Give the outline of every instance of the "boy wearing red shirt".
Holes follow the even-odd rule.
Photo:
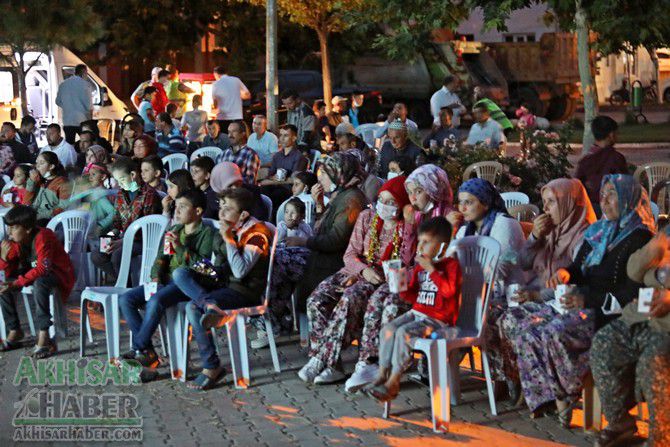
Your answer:
[[[37,214],[32,207],[17,204],[4,217],[9,240],[3,240],[0,246],[0,267],[5,273],[7,280],[0,284],[0,305],[9,334],[0,347],[1,352],[21,347],[22,333],[16,307],[16,294],[25,286],[32,285],[36,306],[36,326],[39,331],[38,340],[32,355],[37,358],[44,358],[54,354],[57,350],[55,341],[50,339],[48,331],[52,323],[52,316],[50,312],[49,297],[54,289],[58,289],[63,303],[67,300],[75,282],[74,270],[69,257],[53,231],[36,226]]]
[[[434,333],[443,338],[457,322],[462,277],[460,266],[457,260],[451,257],[442,258],[451,239],[452,227],[446,219],[440,216],[424,221],[419,228],[416,263],[407,291],[399,294],[402,299],[412,303],[412,309],[407,313],[384,325],[380,337],[379,364],[380,368],[377,378],[370,387],[370,395],[381,401],[393,400],[398,395],[401,377],[411,358],[413,341],[417,338],[425,338]]]

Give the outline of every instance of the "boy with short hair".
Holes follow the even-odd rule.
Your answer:
[[[16,297],[23,287],[32,285],[36,306],[36,316],[35,325],[39,331],[37,343],[32,353],[34,358],[43,358],[53,355],[57,350],[56,342],[49,337],[49,329],[52,324],[52,316],[50,312],[50,294],[57,288],[60,293],[59,298],[65,303],[75,283],[74,269],[68,255],[52,230],[36,227],[37,213],[32,207],[23,205],[15,205],[4,217],[4,222],[7,227],[8,240],[3,240],[0,246],[0,269],[4,271],[7,277],[0,285],[0,305],[9,334],[0,347],[0,352],[20,348],[23,335],[16,307]]]
[[[224,374],[212,339],[210,328],[224,325],[228,318],[222,314],[225,310],[260,305],[265,290],[269,265],[270,248],[274,232],[262,222],[252,217],[250,213],[255,205],[253,194],[244,188],[225,189],[220,196],[219,220],[221,237],[215,244],[214,252],[218,263],[222,264],[226,286],[210,290],[197,283],[193,270],[180,268],[175,271],[173,276],[176,286],[191,299],[186,312],[200,351],[200,357],[203,362],[203,372],[188,386],[193,389],[204,390],[211,388]]]
[[[218,213],[219,207],[218,200],[218,196],[214,190],[210,187],[210,181],[212,170],[214,169],[215,163],[210,157],[203,156],[195,159],[190,163],[190,172],[194,182],[195,186],[204,192],[207,198],[207,207],[203,217],[207,218],[218,219]]]
[[[167,308],[189,299],[177,286],[172,276],[173,272],[180,267],[189,267],[205,259],[210,259],[215,245],[220,238],[215,229],[202,223],[202,217],[206,204],[204,192],[197,190],[186,190],[177,196],[175,210],[175,224],[165,235],[165,245],[169,244],[174,254],[159,254],[152,269],[151,275],[152,281],[164,286],[147,302],[145,298],[144,285],[133,288],[119,297],[119,306],[133,334],[132,350],[121,356],[125,359],[134,359],[146,367],[156,367],[158,358],[151,341],[152,336],[159,324]],[[146,305],[144,316],[138,311]]]
[[[407,291],[399,293],[402,299],[412,303],[412,310],[383,326],[380,337],[379,364],[380,368],[378,376],[369,389],[371,395],[381,401],[389,401],[398,396],[401,377],[411,359],[413,339],[424,338],[434,333],[439,337],[443,337],[456,323],[458,316],[459,299],[462,281],[460,265],[454,257],[443,257],[451,238],[452,228],[446,218],[439,216],[423,222],[419,227],[416,263]]]
[[[156,155],[152,155],[141,160],[141,169],[140,167],[141,178],[143,182],[157,191],[167,193],[167,187],[164,181],[162,180],[163,170],[164,169],[162,160]]]
[[[147,185],[142,183],[137,163],[130,159],[124,157],[117,160],[111,167],[112,175],[119,185],[119,189],[113,203],[115,210],[111,230],[115,237],[106,253],[93,252],[91,256],[92,261],[96,267],[102,270],[108,275],[113,283],[116,279],[121,263],[123,235],[130,224],[136,220],[147,215],[156,214],[161,214],[162,210],[161,200],[156,191]],[[133,256],[141,254],[141,243],[139,239],[133,244]]]

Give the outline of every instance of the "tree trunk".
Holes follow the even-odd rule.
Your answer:
[[[581,0],[576,0],[576,12],[575,19],[577,39],[578,65],[582,92],[584,99],[584,122],[583,145],[582,153],[586,153],[594,143],[594,138],[591,129],[591,124],[597,113],[597,100],[595,86],[592,74],[589,41],[589,31],[587,23],[586,12],[583,7]]]
[[[18,56],[19,56],[17,74],[19,90],[21,105],[22,117],[29,115],[27,99],[27,91],[25,78],[27,73],[24,70],[24,52],[17,52]]]
[[[266,5],[266,110],[267,124],[269,131],[277,132],[277,95],[278,93],[277,78],[277,0],[267,0]]]
[[[328,114],[332,108],[332,88],[331,73],[329,61],[328,42],[328,32],[322,29],[317,29],[316,31],[319,39],[321,56],[322,66],[323,90],[323,99],[326,104]]]

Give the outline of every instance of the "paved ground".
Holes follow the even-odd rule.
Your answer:
[[[180,382],[169,379],[167,368],[161,368],[162,377],[155,382],[137,386],[106,386],[105,393],[124,392],[134,394],[140,400],[138,411],[143,420],[143,445],[202,446],[226,445],[245,446],[414,446],[418,444],[429,446],[471,445],[514,446],[591,445],[590,438],[581,429],[581,411],[576,411],[573,419],[574,429],[562,429],[551,417],[530,420],[527,410],[514,410],[503,404],[499,404],[499,416],[490,416],[483,379],[469,376],[464,382],[463,404],[452,409],[453,419],[449,434],[436,434],[431,431],[429,389],[411,382],[404,383],[400,396],[392,408],[392,419],[381,419],[382,406],[365,396],[344,394],[341,386],[305,386],[295,374],[305,361],[305,357],[294,337],[281,337],[279,349],[282,373],[274,374],[268,350],[251,352],[252,386],[245,390],[234,390],[231,375],[227,375],[217,388],[204,393],[190,391]],[[24,349],[0,355],[0,444],[12,446],[14,403],[22,400],[31,387],[11,385]],[[60,343],[61,358],[78,359],[78,339],[72,335]],[[93,358],[104,359],[104,338],[102,332],[96,332],[97,345],[92,348]],[[68,311],[71,334],[78,334],[78,310],[72,305]],[[99,387],[85,386],[65,388],[79,395],[104,392]],[[346,352],[347,368],[351,370],[355,347]],[[192,368],[198,365],[197,352],[191,342]],[[98,318],[94,323],[94,329],[102,329]],[[230,363],[224,346],[224,364]],[[21,443],[18,445],[44,445],[48,443]],[[646,430],[645,424],[640,423],[642,432]],[[128,342],[122,337],[123,347]]]

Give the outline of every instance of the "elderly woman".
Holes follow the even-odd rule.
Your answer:
[[[511,341],[518,358],[518,365],[522,391],[526,402],[535,417],[539,416],[547,406],[557,404],[559,424],[569,427],[573,407],[580,397],[583,377],[589,372],[589,349],[596,328],[617,317],[621,308],[633,300],[641,284],[630,279],[626,273],[626,265],[630,255],[650,241],[654,227],[648,200],[638,181],[631,176],[618,174],[604,176],[600,194],[600,203],[604,217],[588,227],[584,235],[584,241],[570,267],[558,269],[546,284],[553,288],[560,284],[572,284],[576,287],[560,300],[544,306],[529,317],[527,326]]]
[[[371,382],[376,378],[378,369],[376,362],[379,346],[379,334],[381,327],[409,309],[409,305],[398,297],[400,295],[390,293],[388,284],[382,284],[369,298],[365,312],[362,336],[359,340],[359,358],[352,376],[345,382],[345,391],[352,393],[356,392]],[[406,234],[415,238],[418,225],[426,218],[438,216],[448,217],[452,211],[453,194],[448,177],[445,171],[435,165],[427,164],[416,169],[405,179],[405,186],[410,202],[403,210]],[[413,263],[413,259],[409,259],[408,268]]]
[[[375,209],[368,209],[360,213],[344,256],[344,267],[320,283],[307,301],[307,312],[311,323],[309,361],[299,372],[299,376],[303,381],[318,384],[332,383],[343,379],[340,355],[343,348],[360,335],[363,323],[363,317],[368,299],[385,281],[382,262],[398,258],[407,266],[413,257],[414,234],[406,233],[402,209],[410,202],[404,187],[405,178],[401,176],[386,182],[380,190]]]
[[[570,265],[582,243],[585,230],[597,220],[584,186],[577,179],[554,179],[541,189],[544,213],[534,220],[532,232],[519,255],[519,264],[523,270],[530,273],[527,283],[514,297],[507,297],[522,305],[499,310],[504,312],[496,321],[488,339],[489,357],[492,362],[493,377],[497,382],[507,381],[513,402],[517,402],[521,396],[516,357],[510,341],[529,325],[534,313],[544,306],[542,297],[553,299],[553,289],[543,289],[548,280],[561,268],[565,268]]]
[[[666,293],[670,285],[670,276],[667,271],[670,264],[670,247],[666,233],[660,233],[645,246],[631,255],[627,264],[628,277],[633,281],[655,289],[654,296],[649,312],[638,312],[637,301],[630,302],[623,310],[622,317],[605,326],[596,333],[591,346],[590,363],[595,385],[599,393],[603,411],[609,426],[597,434],[595,445],[601,447],[614,445],[632,436],[637,430],[635,419],[628,412],[638,402],[647,401],[649,410],[649,445],[662,446],[670,445],[670,346],[670,294]]]

